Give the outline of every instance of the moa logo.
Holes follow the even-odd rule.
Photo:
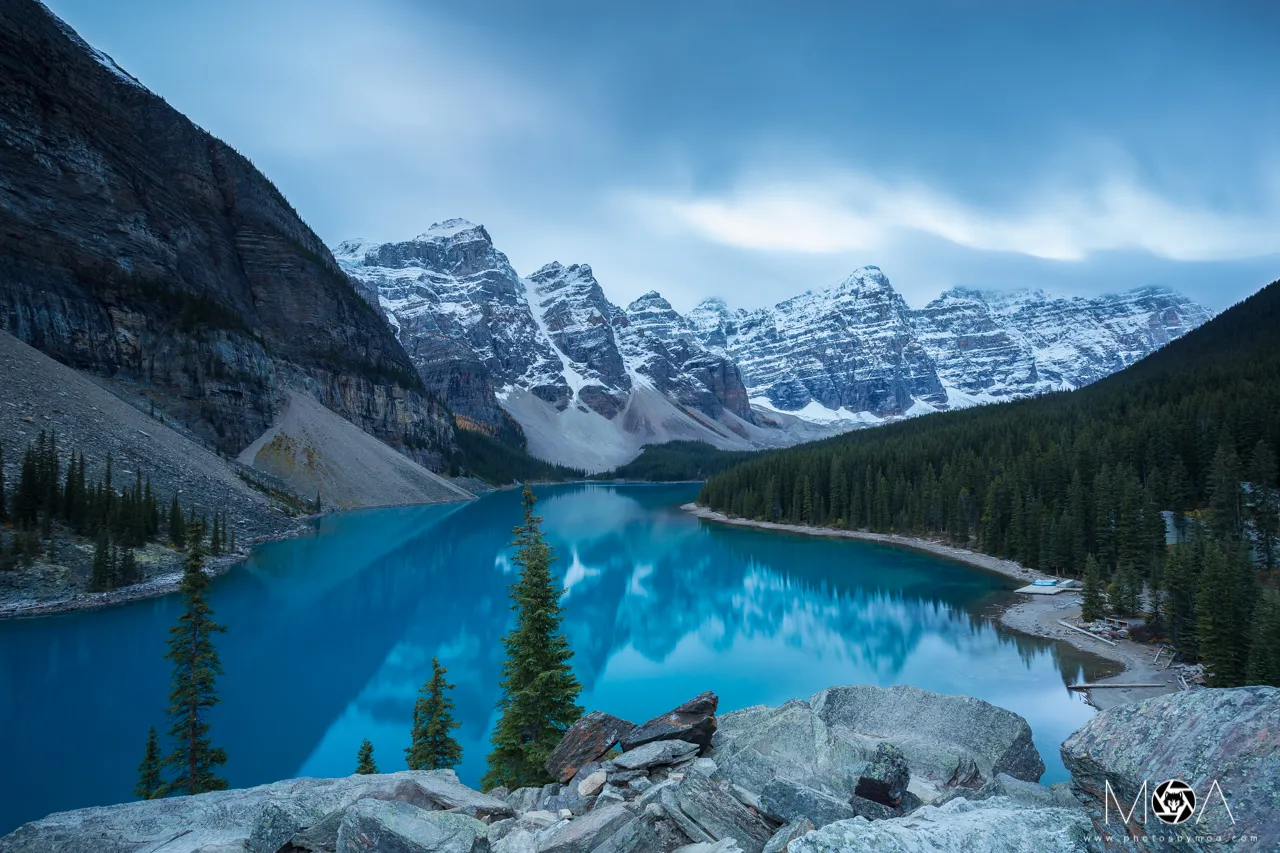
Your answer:
[[[1124,824],[1132,824],[1140,805],[1142,809],[1139,823],[1146,823],[1151,812],[1162,823],[1173,825],[1184,823],[1195,816],[1195,823],[1199,823],[1214,803],[1218,802],[1234,826],[1236,821],[1218,780],[1211,781],[1202,800],[1198,798],[1192,786],[1180,779],[1169,779],[1158,784],[1148,797],[1149,779],[1144,781],[1129,809],[1126,813],[1108,779],[1105,784],[1104,813],[1106,822],[1111,823],[1110,810],[1113,804]],[[1197,815],[1197,803],[1201,806]]]

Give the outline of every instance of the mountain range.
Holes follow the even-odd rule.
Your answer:
[[[1173,291],[1155,286],[1096,298],[1052,298],[1039,290],[1007,292],[954,288],[920,309],[911,309],[878,267],[864,266],[832,288],[803,294],[757,310],[732,309],[721,299],[707,299],[683,315],[654,290],[623,308],[609,301],[589,265],[550,263],[527,276],[519,275],[483,226],[452,218],[405,242],[350,240],[335,246],[334,255],[360,292],[379,307],[428,386],[448,403],[464,426],[502,436],[518,424],[532,453],[542,458],[596,472],[629,461],[644,444],[694,438],[728,450],[782,446],[916,415],[1076,388],[1113,373],[1208,320],[1212,312]]]

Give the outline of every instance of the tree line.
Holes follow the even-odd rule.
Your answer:
[[[534,513],[536,498],[528,484],[523,491],[523,521],[514,529],[515,563],[521,571],[509,590],[516,623],[502,641],[506,655],[501,683],[500,714],[491,739],[492,748],[482,786],[516,788],[552,782],[542,764],[583,710],[576,702],[582,688],[571,668],[572,651],[562,629],[563,611],[550,566],[555,559],[541,529],[541,518]],[[215,681],[223,670],[212,637],[227,630],[215,621],[205,596],[209,581],[203,570],[204,553],[197,521],[187,533],[193,544],[188,551],[181,588],[185,606],[171,630],[166,659],[173,663],[168,713],[173,749],[165,755],[154,727],[149,730],[135,792],[140,800],[225,789],[228,782],[217,773],[228,757],[210,741],[207,711],[220,703]],[[405,762],[412,771],[452,768],[462,760],[462,747],[451,734],[458,727],[446,669],[433,657],[431,677],[422,685],[415,703]],[[367,737],[357,750],[356,774],[378,774],[373,744]]]
[[[711,477],[700,493],[699,503],[744,518],[934,537],[1052,573],[1084,577],[1090,612],[1146,613],[1188,659],[1203,659],[1212,683],[1225,686],[1254,682],[1280,684],[1280,601],[1276,593],[1280,498],[1276,461],[1280,429],[1280,282],[1132,367],[1079,391],[915,419],[761,456]]]
[[[58,529],[96,540],[89,586],[91,591],[103,591],[135,583],[142,579],[134,549],[165,539],[178,550],[186,547],[193,530],[208,538],[208,552],[215,556],[235,549],[234,531],[229,530],[224,516],[216,510],[211,526],[206,515],[196,516],[194,506],[187,506],[185,517],[176,492],[167,506],[161,504],[152,488],[150,478],[136,470],[132,484],[115,485],[112,454],[107,454],[101,479],[89,480],[85,454],[72,449],[63,463],[56,432],[41,430],[36,441],[24,451],[19,468],[19,478],[11,497],[6,490],[4,475],[4,448],[0,444],[0,524],[7,522],[14,527],[7,554],[0,553],[0,568],[13,569],[20,562],[27,565],[43,553],[53,558]]]

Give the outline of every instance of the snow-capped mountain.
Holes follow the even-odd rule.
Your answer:
[[[703,301],[687,317],[696,339],[712,352],[723,354],[739,366],[754,406],[791,412],[813,420],[869,424],[927,412],[1081,387],[1125,367],[1211,318],[1212,312],[1167,288],[1150,287],[1094,298],[1051,298],[1041,291],[994,292],[960,288],[949,290],[921,309],[910,310],[878,267],[862,267],[836,287],[787,300],[769,309],[731,311],[721,299]]]
[[[542,458],[592,471],[609,469],[634,457],[644,444],[680,439],[701,440],[726,448],[783,446],[829,434],[831,429],[787,416],[758,423],[737,368],[731,360],[706,350],[689,335],[669,325],[684,321],[657,293],[649,294],[625,310],[609,302],[588,265],[550,263],[526,278],[519,277],[483,227],[458,219],[441,222],[412,240],[398,243],[342,242],[333,254],[361,292],[373,295],[427,384],[453,407],[464,426],[500,434],[507,416],[521,425],[531,452]]]
[[[1037,290],[1002,293],[954,288],[919,310],[911,309],[877,266],[862,267],[832,289],[802,294],[762,310],[732,310],[720,299],[708,299],[683,316],[655,291],[623,308],[611,303],[588,265],[550,263],[525,278],[517,273],[483,227],[457,219],[437,224],[412,240],[396,243],[342,242],[333,253],[356,287],[383,312],[428,386],[448,402],[464,426],[499,434],[512,419],[522,427],[532,454],[591,471],[611,468],[634,457],[645,443],[694,438],[727,448],[782,446],[913,415],[1077,387],[1120,369],[1210,318],[1210,311],[1167,289],[1149,288],[1094,299],[1049,297]]]

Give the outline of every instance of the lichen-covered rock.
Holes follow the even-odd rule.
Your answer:
[[[624,751],[630,751],[644,744],[661,740],[679,740],[691,742],[705,748],[710,745],[717,726],[716,712],[719,698],[708,690],[669,712],[653,718],[621,738],[620,744]]]
[[[700,750],[697,744],[683,740],[657,740],[639,746],[629,750],[614,758],[611,763],[616,767],[624,771],[635,770],[644,770],[654,766],[674,764],[691,757]]]
[[[1002,798],[994,798],[977,804],[959,799],[940,807],[925,806],[905,818],[870,822],[860,817],[831,824],[790,842],[789,853],[952,853],[957,850],[978,853],[1088,853],[1092,826],[1082,811],[1053,808],[1026,809]]]
[[[807,700],[794,700],[777,707],[758,706],[720,716],[712,754],[719,768],[718,775],[756,793],[774,778],[787,779],[843,799],[852,795],[865,766],[881,743],[888,742],[900,749],[913,776],[922,777],[938,787],[951,778],[962,761],[972,761],[978,772],[988,777],[999,771],[1027,781],[1037,781],[1045,768],[1032,742],[1030,727],[1021,716],[972,697],[937,694],[904,685],[886,688],[861,685],[825,689]]]
[[[503,818],[514,814],[508,803],[464,787],[452,770],[434,771],[408,771],[379,775],[357,775],[334,779],[294,779],[246,789],[236,789],[63,812],[24,825],[0,840],[0,853],[63,853],[70,850],[91,850],[95,853],[132,853],[149,845],[164,845],[164,853],[187,853],[220,846],[263,853],[273,853],[289,839],[284,832],[320,846],[336,839],[340,813],[361,799],[400,802],[435,811],[454,810],[476,818]],[[283,838],[273,849],[268,846]]]
[[[773,834],[773,828],[759,816],[728,793],[718,784],[697,773],[689,773],[676,786],[664,787],[659,800],[673,821],[694,841],[716,842],[731,838],[747,853],[762,853],[764,846]]]
[[[771,839],[766,843],[763,853],[791,853],[791,842],[813,831],[816,826],[805,817],[787,824],[779,829]]]
[[[595,809],[583,816],[561,822],[538,833],[538,853],[590,853],[631,819],[636,809],[632,805],[621,803],[611,803]]]
[[[1149,810],[1144,824],[1140,819],[1157,785],[1174,778],[1190,786],[1196,797],[1194,833],[1184,833],[1159,847],[1139,841],[1131,845],[1141,850],[1203,851],[1223,849],[1221,844],[1196,841],[1197,837],[1231,836],[1256,837],[1248,849],[1280,850],[1280,689],[1260,686],[1174,693],[1103,710],[1065,741],[1060,751],[1072,778],[1072,791],[1086,806],[1099,832],[1118,837],[1124,834],[1124,814],[1138,802],[1129,827],[1133,835],[1166,834],[1177,827],[1163,824]],[[1107,801],[1108,784],[1114,797]]]
[[[900,749],[890,743],[880,743],[876,748],[873,758],[862,772],[854,791],[854,795],[892,807],[898,806],[910,780],[910,774],[906,760]]]
[[[845,802],[808,787],[787,780],[775,779],[766,785],[759,795],[764,812],[771,818],[781,823],[788,823],[808,819],[814,826],[819,827],[841,820],[852,819],[855,815],[854,810]]]
[[[570,727],[544,763],[544,768],[556,781],[569,782],[582,766],[601,757],[625,735],[635,728],[635,724],[604,712],[593,711],[584,715]]]
[[[404,802],[392,802],[369,798],[361,800],[346,809],[338,830],[335,853],[475,853],[489,853],[485,824],[461,814],[428,811]]]

